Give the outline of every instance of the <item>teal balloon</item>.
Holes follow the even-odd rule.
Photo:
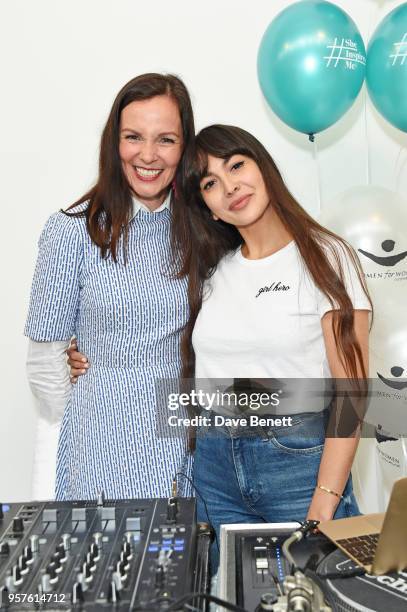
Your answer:
[[[387,15],[375,31],[369,43],[367,55],[367,83],[369,94],[374,105],[384,118],[402,131],[407,132],[407,3],[405,2]]]
[[[264,34],[258,52],[258,77],[262,91],[269,105],[281,120],[296,130],[308,134],[315,134],[331,126],[352,106],[363,84],[366,64],[366,51],[360,32],[351,18],[341,9],[330,2],[322,0],[302,0],[293,4],[281,12],[270,24]]]

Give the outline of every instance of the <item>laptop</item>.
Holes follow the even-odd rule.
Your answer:
[[[369,514],[350,518],[333,520],[322,522],[318,525],[318,529],[334,543],[347,555],[366,570],[368,574],[381,575],[391,571],[404,571],[407,567],[407,478],[401,478],[394,483],[386,513]]]

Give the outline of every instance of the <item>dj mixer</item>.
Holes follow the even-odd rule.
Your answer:
[[[186,498],[148,499],[105,501],[101,494],[97,501],[51,502],[0,504],[0,610],[80,610],[92,612],[107,610],[159,611],[167,609],[188,593],[208,592],[208,559],[211,534],[207,524],[197,524],[195,518],[195,500]],[[202,599],[192,599],[190,603],[195,609],[205,610]]]

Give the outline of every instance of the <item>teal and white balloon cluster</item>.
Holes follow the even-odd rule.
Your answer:
[[[363,84],[367,70],[367,84],[372,101],[381,114],[391,123],[401,130],[407,131],[407,2],[394,9],[382,22],[373,34],[367,53],[360,33],[354,21],[340,8],[327,0],[299,0],[283,10],[269,25],[264,34],[259,48],[257,65],[259,82],[263,93],[270,107],[282,121],[296,130],[312,136],[337,122],[354,103]]]

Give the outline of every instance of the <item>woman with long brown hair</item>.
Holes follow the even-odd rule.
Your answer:
[[[102,490],[108,498],[153,497],[170,495],[173,476],[187,461],[185,436],[169,439],[157,436],[157,406],[156,381],[161,378],[178,378],[180,370],[180,334],[188,316],[185,280],[175,278],[171,271],[171,225],[183,203],[181,182],[191,161],[194,139],[194,122],[189,94],[182,81],[173,75],[143,74],[129,81],[117,95],[102,135],[98,179],[94,187],[67,210],[53,214],[47,222],[40,239],[38,257],[25,332],[29,339],[28,373],[31,386],[40,403],[41,414],[63,414],[57,461],[56,499],[93,499]],[[71,388],[65,365],[65,350],[72,336],[76,336],[79,349],[89,357],[89,374]]]
[[[320,521],[358,513],[349,474],[358,441],[358,429],[346,439],[336,429],[327,438],[325,434],[334,395],[308,392],[319,381],[330,378],[349,391],[363,390],[367,371],[369,313],[371,306],[357,257],[349,245],[313,220],[290,194],[272,158],[259,141],[246,131],[232,126],[214,125],[200,131],[196,139],[197,160],[188,172],[185,215],[178,238],[179,250],[184,254],[182,274],[188,275],[190,316],[182,341],[184,379],[195,376],[196,386],[220,383],[235,378],[234,390],[245,378],[247,389],[267,389],[267,382],[278,380],[278,385],[288,384],[289,398],[281,397],[279,420],[265,419],[266,426],[251,425],[252,419],[244,413],[238,421],[222,418],[222,404],[211,410],[209,425],[198,431],[194,461],[194,482],[208,506],[211,521],[216,529],[223,523],[300,520],[308,518]],[[205,520],[206,514],[198,496],[198,519]],[[272,407],[263,409],[263,413],[276,414]]]

